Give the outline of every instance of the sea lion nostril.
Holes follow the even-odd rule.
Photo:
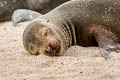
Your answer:
[[[34,48],[31,44],[30,46],[30,50],[33,51],[34,49]]]
[[[30,44],[29,47],[29,49],[31,53],[35,53],[36,51],[35,46],[32,44]]]
[[[37,51],[35,46],[32,44],[29,45],[29,50],[32,55],[39,55],[39,51]]]

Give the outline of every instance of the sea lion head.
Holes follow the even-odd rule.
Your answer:
[[[34,21],[29,24],[28,25],[24,31],[23,36],[23,44],[25,49],[30,53],[35,55],[44,54],[50,56],[57,56],[61,55],[62,51],[63,53],[63,48],[62,43],[63,43],[61,39],[60,38],[60,37],[54,29],[53,27],[56,26],[47,21],[36,20]]]

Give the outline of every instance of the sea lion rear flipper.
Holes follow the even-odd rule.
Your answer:
[[[13,26],[15,26],[16,27],[18,23],[26,21],[30,21],[40,16],[41,16],[41,14],[37,12],[31,10],[23,9],[19,9],[15,11],[14,12],[12,16],[12,20]]]

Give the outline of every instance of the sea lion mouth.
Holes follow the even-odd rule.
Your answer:
[[[29,44],[27,48],[26,49],[30,54],[34,55],[38,55],[43,54],[49,56],[60,56],[62,53],[62,48],[61,41],[57,39],[53,39],[48,41],[50,42],[46,44],[42,44],[44,45],[39,47],[34,44]],[[46,45],[47,47],[45,47]],[[49,46],[47,46],[47,45],[48,45]],[[44,46],[44,47],[43,48],[43,46]]]
[[[37,47],[35,44],[29,44],[29,49],[27,49],[29,53],[33,55],[40,55],[40,54],[43,54],[48,56],[60,56],[62,51],[62,45],[61,45],[61,41],[57,39],[51,39],[51,40],[49,40],[49,42],[47,44],[43,44],[43,46]],[[43,47],[44,46],[44,47]],[[46,47],[47,46],[47,47]]]

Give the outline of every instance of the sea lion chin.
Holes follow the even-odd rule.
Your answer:
[[[35,20],[37,21],[34,21],[27,26],[23,34],[23,44],[26,50],[32,54],[35,55],[44,54],[50,56],[57,56],[61,55],[62,52],[63,54],[62,46],[63,48],[62,43],[62,39],[61,41],[59,34],[58,36],[57,32],[55,32],[52,28],[54,25],[47,22],[40,22],[39,20]]]

